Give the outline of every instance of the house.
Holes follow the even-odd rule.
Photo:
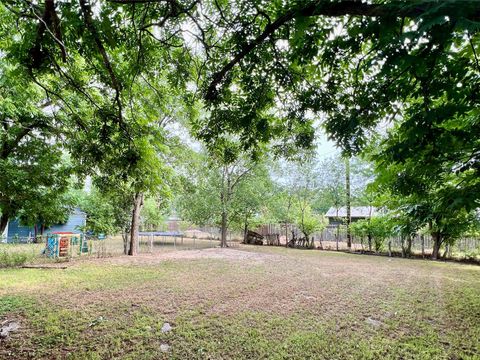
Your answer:
[[[355,206],[351,208],[351,221],[353,222],[364,219],[370,218],[374,216],[378,213],[378,209],[374,207],[370,206]],[[329,221],[329,225],[337,225],[346,223],[347,211],[346,207],[341,207],[337,209],[336,207],[331,207],[325,215]]]
[[[85,226],[86,222],[86,214],[78,208],[74,208],[67,221],[62,224],[56,224],[43,230],[44,234],[56,232],[69,232],[78,234],[82,233],[81,227]],[[26,242],[33,238],[35,233],[35,228],[32,226],[26,226],[21,224],[17,218],[9,221],[5,232],[6,236],[5,237],[7,242],[12,242],[16,241],[21,242]],[[40,233],[40,226],[37,225],[38,233]]]

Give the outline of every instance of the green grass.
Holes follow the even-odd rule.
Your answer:
[[[246,247],[247,252],[226,250],[230,257],[222,258],[222,250],[214,250],[215,258],[178,259],[151,261],[147,258],[133,262],[128,259],[100,259],[74,263],[66,269],[0,269],[0,319],[18,320],[23,328],[0,346],[0,358],[12,358],[123,359],[173,358],[178,359],[401,359],[480,359],[480,266],[343,254],[327,252]],[[165,321],[173,325],[172,332],[162,333],[161,328]],[[169,344],[170,350],[164,354],[160,349],[160,344]],[[378,327],[369,323],[367,319],[378,320]]]
[[[0,243],[0,268],[14,267],[18,267],[34,261],[35,259],[39,258],[41,251],[44,248],[43,244],[4,244]]]

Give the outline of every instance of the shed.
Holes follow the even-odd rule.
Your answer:
[[[353,222],[364,219],[370,218],[376,215],[378,211],[376,207],[370,206],[355,206],[351,208],[351,221]],[[325,215],[329,221],[329,225],[337,225],[345,223],[347,216],[347,207],[334,208],[336,207],[331,207]]]

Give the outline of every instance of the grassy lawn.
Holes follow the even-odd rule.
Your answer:
[[[131,359],[169,358],[188,359],[379,359],[480,359],[480,270],[478,266],[328,252],[262,247],[243,247],[239,249],[217,249],[181,251],[142,255],[134,259],[123,256],[70,262],[67,269],[0,269],[0,324],[5,320],[17,320],[22,327],[7,340],[0,340],[0,358],[25,359],[33,358],[100,359],[120,358]],[[161,330],[166,321],[173,327],[167,333]]]

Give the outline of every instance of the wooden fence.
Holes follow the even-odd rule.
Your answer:
[[[322,230],[311,235],[314,239],[316,247],[321,247],[325,249],[337,249],[337,238],[338,240],[338,250],[347,249],[347,233],[346,226],[329,225]],[[254,230],[267,238],[278,235],[280,245],[285,245],[292,236],[298,237],[303,236],[299,228],[292,224],[265,224]],[[449,250],[454,252],[465,253],[476,251],[480,251],[480,238],[468,237],[457,239],[455,245]],[[412,251],[419,253],[423,252],[427,254],[432,252],[433,242],[431,236],[418,234],[412,241]],[[400,237],[392,237],[387,239],[382,243],[387,250],[389,242],[392,251],[401,251],[402,247],[402,241]],[[368,250],[368,243],[367,239],[361,239],[352,235],[352,248],[355,250]]]

